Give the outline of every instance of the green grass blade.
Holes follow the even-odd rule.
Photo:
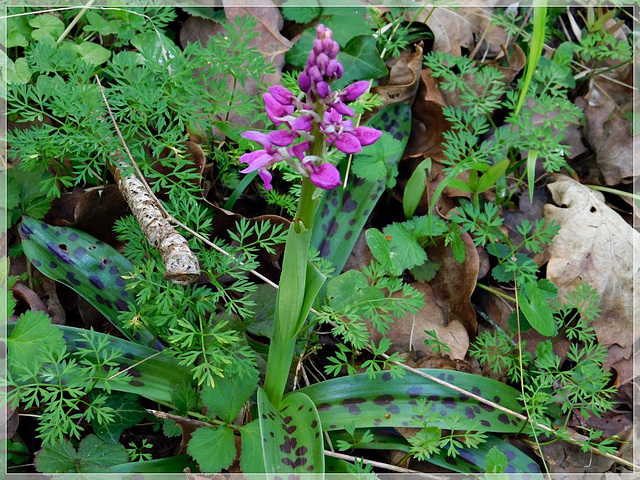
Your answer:
[[[134,334],[118,320],[119,312],[128,310],[127,302],[134,293],[126,291],[126,281],[121,277],[133,270],[132,264],[116,250],[109,245],[80,230],[64,227],[55,227],[25,216],[18,229],[22,241],[23,251],[31,263],[44,275],[67,286],[78,293],[101,313],[126,337],[147,345],[155,345],[155,339],[151,333],[142,330]]]
[[[340,274],[366,222],[386,187],[387,176],[374,182],[356,177],[345,189],[339,188],[325,192],[319,203],[314,221],[311,245],[320,251],[321,256],[331,261],[336,268],[335,275]],[[407,104],[399,103],[387,107],[370,119],[366,125],[388,133],[391,137],[399,142],[400,148],[385,157],[384,161],[389,171],[395,169],[405,149],[411,129],[411,109]],[[354,164],[358,161],[358,157],[368,155],[367,149],[375,148],[375,144],[368,147],[362,152],[354,155]]]
[[[339,430],[352,423],[358,428],[385,427],[403,427],[420,426],[420,421],[414,411],[418,399],[425,398],[440,415],[440,419],[434,426],[448,428],[444,417],[456,413],[463,419],[468,419],[471,426],[479,421],[482,428],[489,432],[504,433],[515,433],[521,430],[523,422],[504,413],[490,406],[463,395],[435,382],[431,382],[417,375],[409,375],[396,379],[392,378],[389,372],[382,372],[372,380],[365,374],[338,378],[322,382],[297,390],[309,396],[317,407],[325,431]],[[515,389],[495,380],[480,376],[448,370],[421,369],[425,372],[492,401],[518,413],[522,413],[522,407],[517,399],[520,393]]]
[[[544,42],[546,26],[547,8],[547,0],[535,0],[533,8],[533,32],[528,56],[523,79],[522,87],[515,110],[515,114],[518,114],[524,103],[534,72],[542,53]]]

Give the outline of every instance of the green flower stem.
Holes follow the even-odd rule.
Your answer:
[[[313,281],[309,282],[307,261],[311,238],[311,233],[317,200],[313,198],[316,188],[309,178],[304,176],[298,208],[291,227],[284,253],[280,285],[276,305],[275,321],[272,338],[270,345],[264,389],[270,402],[277,408],[282,399],[295,351],[296,338],[307,316],[312,302],[305,304],[305,299],[317,295]],[[312,144],[310,150],[311,155],[322,156],[324,146],[321,134],[316,124],[313,133],[316,139]]]

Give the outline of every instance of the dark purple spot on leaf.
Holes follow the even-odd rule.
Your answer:
[[[407,389],[407,395],[411,398],[415,398],[419,397],[422,393],[422,387],[420,386],[412,386]]]
[[[469,396],[464,394],[460,394],[459,399],[459,401],[465,401],[469,400],[470,397]]]
[[[447,375],[447,381],[449,382],[453,382],[455,378],[453,375]]]
[[[315,419],[314,419],[311,424],[311,428],[316,428],[318,424],[317,420]]]
[[[403,421],[402,424],[402,426],[408,427],[410,425],[409,422],[405,421]]]
[[[76,241],[79,237],[77,233],[73,232],[71,232],[68,236],[68,238],[72,241]]]
[[[392,378],[392,376],[390,372],[383,372],[381,376],[382,380],[385,381],[390,381]]]
[[[338,200],[336,195],[333,195],[331,199],[331,205],[334,207],[336,207],[338,203]]]
[[[527,469],[532,472],[538,473],[540,470],[539,466],[535,463],[532,462],[527,465]]]
[[[501,400],[499,396],[498,397],[497,395],[493,397],[494,404],[495,403],[500,403]]]
[[[48,229],[49,225],[45,223],[41,223],[40,225],[42,230],[46,230]]]
[[[329,427],[329,429],[336,429],[337,427],[337,425],[335,424],[331,424]]]
[[[516,471],[516,469],[514,465],[512,464],[507,464],[507,466],[504,471],[506,472],[504,473],[515,473]]]
[[[80,285],[81,283],[75,276],[75,275],[73,272],[69,271],[68,273],[67,271],[66,277],[70,282],[71,283],[76,286]]]
[[[369,215],[370,211],[370,209],[366,209],[364,210],[362,215],[365,217],[367,217]]]
[[[318,411],[323,411],[328,410],[331,408],[331,404],[327,403],[323,403],[316,406]]]
[[[427,401],[432,402],[439,402],[440,400],[440,396],[436,395],[429,395],[431,396],[427,397]]]
[[[465,412],[465,416],[470,419],[471,419],[475,418],[475,414],[472,408],[470,407],[466,407]]]
[[[460,457],[469,462],[477,465],[477,461],[473,453],[469,452],[470,451],[460,450],[459,453]]]
[[[116,299],[115,304],[116,308],[120,311],[124,311],[128,310],[128,306],[126,302],[120,299]]]
[[[356,223],[356,219],[354,218],[352,218],[348,221],[348,225],[352,226]]]
[[[516,453],[514,451],[507,449],[502,450],[502,451],[505,455],[509,461],[513,461],[516,457]]]
[[[49,251],[59,260],[67,264],[73,264],[73,261],[69,255],[64,251],[56,245],[50,242],[47,242],[46,245]]]
[[[105,289],[104,288],[104,284],[100,278],[94,275],[92,275],[88,277],[90,283],[97,288],[101,290]]]
[[[456,404],[456,402],[454,398],[452,397],[445,397],[442,401],[442,403],[445,407],[450,408],[455,408]]]
[[[112,308],[113,306],[112,302],[102,297],[101,295],[97,294],[96,296],[96,300],[97,302],[106,306],[109,308]]]
[[[274,438],[275,437],[274,432],[269,432],[271,437]]]
[[[308,451],[308,448],[305,446],[301,446],[303,447],[299,447],[295,452],[295,455],[299,457],[301,457],[305,455]]]
[[[309,472],[315,471],[313,470],[315,469],[314,465],[311,465],[309,466],[305,469]]]
[[[130,385],[135,386],[144,386],[144,382],[137,380],[130,380],[129,383]]]
[[[492,412],[496,410],[495,409],[493,406],[485,404],[486,403],[480,403],[479,406],[481,408],[488,412]]]
[[[511,424],[515,426],[521,425],[519,424],[521,423],[517,420],[513,418],[511,420]]]
[[[300,405],[297,410],[297,411],[301,411],[304,407],[304,405]]]
[[[33,230],[29,227],[23,223],[23,224],[20,225],[19,230],[21,234],[22,234],[24,239],[28,239],[28,238],[32,233],[33,235]]]
[[[49,264],[50,267],[52,268],[56,268],[58,267],[58,263],[55,261],[51,260]]]
[[[339,222],[333,221],[331,224],[331,225],[327,234],[328,237],[333,237],[337,231],[339,226],[338,223]]]
[[[503,413],[502,413],[498,416],[498,420],[503,423],[506,424],[510,424],[509,419],[507,415]]]
[[[291,434],[297,430],[297,426],[293,425],[283,429],[289,434]]]
[[[284,436],[284,443],[280,446],[280,450],[283,452],[288,454],[292,452],[297,446],[297,439],[288,436]]]
[[[126,285],[126,283],[124,279],[120,276],[116,276],[115,280],[115,284],[120,287],[125,287]]]
[[[82,259],[87,253],[87,251],[82,247],[77,247],[73,252],[73,256],[77,259]]]
[[[348,231],[344,236],[345,240],[347,240],[348,241],[352,236],[353,235],[353,231]]]
[[[400,407],[397,405],[391,405],[386,408],[386,411],[391,413],[396,414],[400,413]]]
[[[479,396],[481,395],[481,391],[478,387],[474,387],[471,389],[471,393],[473,393],[475,395]]]
[[[109,273],[114,276],[119,274],[119,271],[117,266],[114,265],[109,268]]]
[[[382,419],[378,418],[376,419],[374,419],[374,424],[375,426],[379,425],[382,421]]]
[[[292,417],[290,416],[288,416],[283,418],[283,422],[288,425],[292,420]]]
[[[473,408],[474,412],[479,413],[480,413],[481,409],[480,411],[480,408],[477,405],[473,406]]]
[[[456,466],[457,464],[456,460],[453,458],[448,456],[445,458],[445,462],[453,466]]]
[[[379,405],[386,405],[390,403],[394,400],[394,397],[390,395],[386,394],[385,395],[381,395],[375,398],[374,400],[374,404]]]

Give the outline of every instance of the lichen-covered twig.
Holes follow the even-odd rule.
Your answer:
[[[151,245],[160,252],[165,267],[165,278],[177,284],[191,284],[197,281],[200,276],[200,270],[197,258],[191,250],[185,238],[177,232],[170,222],[170,216],[145,182],[142,174],[131,154],[114,117],[99,78],[95,76],[96,80],[99,87],[108,112],[124,148],[137,174],[129,175],[122,175],[129,165],[123,161],[120,152],[114,152],[108,166],[116,181],[120,190],[139,224],[143,233]]]

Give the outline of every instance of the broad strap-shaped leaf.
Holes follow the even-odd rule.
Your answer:
[[[304,394],[295,392],[286,396],[282,401],[278,410],[271,404],[264,390],[261,387],[258,391],[258,411],[265,469],[270,474],[279,474],[324,473],[324,459],[322,429],[318,413],[312,401]]]
[[[486,457],[492,447],[496,447],[507,456],[507,465],[505,473],[519,472],[524,473],[540,473],[540,468],[534,460],[523,452],[509,443],[494,435],[488,434],[486,440],[475,449],[463,448],[458,449],[459,455],[455,458],[447,456],[442,452],[432,455],[427,462],[461,473],[468,473],[485,472]],[[411,446],[405,438],[393,429],[376,429],[370,431],[374,439],[366,445],[358,445],[358,449],[382,450],[386,451],[395,450],[407,453],[411,450]],[[338,440],[351,441],[351,436],[346,432],[332,432],[330,436],[332,443],[336,444]],[[360,431],[355,431],[356,439],[361,435]]]
[[[190,369],[177,363],[175,359],[169,355],[139,344],[105,334],[94,332],[95,337],[108,337],[111,346],[118,349],[122,352],[119,367],[122,371],[128,368],[127,373],[132,377],[126,385],[116,384],[111,385],[113,390],[132,393],[160,402],[172,402],[171,393],[184,382],[193,383],[193,379]],[[69,352],[72,353],[77,351],[79,347],[86,347],[86,341],[82,334],[85,330],[66,326],[54,325],[53,327],[61,330]],[[7,323],[7,335],[10,335],[15,327],[16,323]],[[98,382],[97,387],[102,388],[102,382]]]
[[[183,473],[187,467],[192,471],[196,470],[196,465],[187,454],[174,456],[153,460],[133,462],[114,465],[111,469],[113,473],[173,473]]]
[[[311,244],[320,251],[321,256],[331,261],[336,267],[335,276],[341,272],[366,222],[385,189],[388,181],[387,176],[375,181],[365,180],[354,176],[349,182],[346,189],[338,188],[325,192],[318,205],[312,232]],[[387,107],[379,112],[367,122],[367,126],[386,132],[399,144],[399,148],[385,152],[384,160],[389,171],[395,169],[405,149],[411,129],[411,108],[402,102]],[[375,148],[375,144],[365,148],[361,153],[354,155],[353,163],[358,162],[358,156],[367,155],[367,149]]]
[[[44,275],[73,289],[99,311],[127,338],[149,345],[160,346],[149,332],[140,331],[134,335],[118,321],[118,312],[128,310],[127,302],[134,294],[126,290],[126,282],[123,276],[133,270],[132,264],[123,256],[109,245],[80,230],[66,227],[55,227],[26,216],[18,228],[22,241],[23,251],[31,263]]]
[[[463,419],[468,419],[471,424],[477,424],[488,432],[513,433],[520,431],[523,422],[491,406],[417,375],[409,375],[394,379],[389,372],[381,372],[372,380],[365,374],[328,380],[296,391],[308,395],[317,407],[325,431],[344,429],[347,424],[355,423],[356,428],[387,427],[405,427],[420,426],[422,420],[414,411],[418,399],[426,399],[440,416],[434,427],[447,428],[445,417],[456,413]],[[503,383],[481,376],[456,371],[432,369],[420,370],[519,413],[523,410],[518,400],[519,392]]]

